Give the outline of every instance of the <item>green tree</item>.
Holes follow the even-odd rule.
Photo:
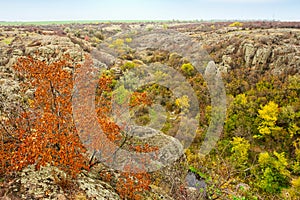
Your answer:
[[[250,100],[249,99],[246,94],[238,94],[233,100],[233,96],[230,105],[227,112],[227,117],[224,129],[225,129],[225,133],[226,137],[241,136],[242,136],[248,139],[251,139],[253,134],[256,134],[257,130],[257,124],[255,121],[255,116],[257,111],[256,109],[256,105]]]

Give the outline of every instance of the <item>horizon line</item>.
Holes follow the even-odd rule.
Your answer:
[[[300,22],[300,20],[293,20],[273,19],[111,19],[113,20],[105,19],[67,19],[65,20],[0,20],[1,23],[22,23],[43,22],[145,22],[143,21],[150,22],[210,22],[214,21],[219,22],[231,22],[236,21],[245,22],[266,21],[273,22],[271,21],[280,22]]]

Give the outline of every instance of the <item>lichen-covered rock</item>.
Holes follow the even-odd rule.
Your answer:
[[[96,200],[119,200],[121,199],[118,194],[115,193],[113,187],[108,184],[100,180],[89,177],[82,174],[81,173],[78,177],[77,182],[79,186],[79,188],[83,190],[88,198]]]
[[[78,199],[81,195],[81,199],[102,200],[116,200],[120,199],[119,195],[115,193],[114,189],[106,183],[98,179],[89,177],[83,174],[79,174],[75,179],[72,179],[64,172],[53,166],[48,166],[42,167],[37,171],[34,166],[30,166],[22,170],[21,175],[21,195],[23,199],[43,199],[47,200],[62,199],[74,199]]]
[[[22,198],[25,199],[57,199],[59,194],[64,194],[63,190],[59,185],[55,183],[55,174],[58,173],[64,174],[65,173],[61,171],[56,168],[48,166],[47,167],[43,167],[42,166],[40,170],[35,170],[35,166],[30,166],[26,168],[21,172],[21,188]]]
[[[115,169],[121,170],[125,168],[125,164],[128,162],[132,162],[138,155],[134,154],[131,154],[132,150],[132,146],[138,144],[142,146],[146,146],[153,147],[157,148],[158,151],[150,153],[148,163],[142,164],[144,169],[150,172],[159,170],[164,167],[171,166],[183,155],[183,146],[180,141],[173,137],[164,134],[160,131],[149,127],[139,126],[132,126],[128,130],[124,130],[127,132],[128,138],[126,142],[122,147],[122,148],[115,156],[114,163]],[[126,157],[131,156],[133,157]]]

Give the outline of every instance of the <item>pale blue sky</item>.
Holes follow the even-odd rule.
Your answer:
[[[259,19],[293,21],[300,21],[300,0],[81,0],[8,0],[6,1],[0,0],[0,21],[39,21],[74,20],[170,20],[174,19],[183,20],[208,20],[215,19],[232,20],[236,19],[242,20]]]

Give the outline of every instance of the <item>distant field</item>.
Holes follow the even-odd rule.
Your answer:
[[[76,21],[76,20],[74,21],[39,21],[21,22],[20,21],[12,22],[0,21],[0,25],[9,25],[7,26],[14,25],[44,25],[61,24],[89,24],[106,23],[115,22],[128,23],[141,22],[139,23],[146,22],[173,22],[170,20],[80,20]]]

